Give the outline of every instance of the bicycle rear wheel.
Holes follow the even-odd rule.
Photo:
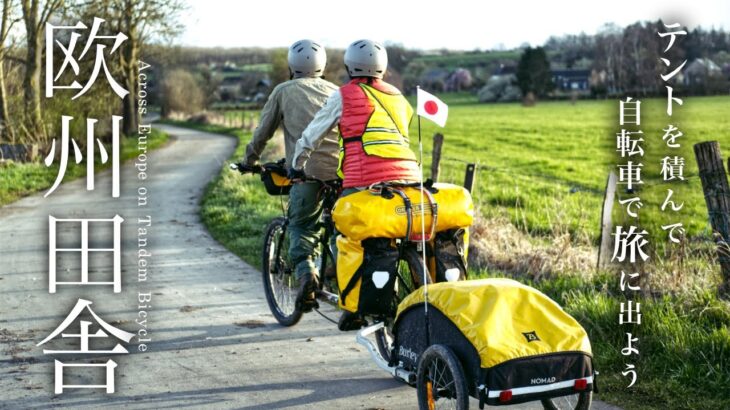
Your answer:
[[[295,302],[298,290],[298,282],[294,276],[294,268],[289,255],[289,237],[287,233],[287,217],[277,217],[267,227],[264,240],[262,270],[265,295],[271,312],[279,323],[284,326],[293,326],[302,318],[302,311],[296,307]]]
[[[411,292],[420,287],[423,282],[423,264],[422,259],[416,250],[412,248],[406,248],[403,253],[401,260],[398,261],[398,278],[396,285],[393,301],[394,305],[393,310],[397,309],[398,304]],[[391,360],[394,338],[391,331],[393,323],[392,319],[385,320],[385,326],[374,334],[378,350],[380,354],[387,362]]]

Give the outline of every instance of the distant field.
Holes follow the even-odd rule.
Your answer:
[[[517,226],[537,235],[566,231],[596,241],[599,235],[599,216],[608,172],[624,161],[612,153],[615,149],[615,133],[618,129],[618,101],[578,101],[574,106],[569,102],[542,102],[529,108],[514,104],[469,104],[460,93],[451,107],[446,128],[442,130],[428,121],[421,121],[426,153],[424,163],[429,168],[432,135],[440,130],[445,136],[441,179],[460,183],[463,179],[465,162],[479,162],[481,166],[474,197],[482,213],[488,216],[505,215]],[[645,206],[640,211],[641,222],[651,234],[666,241],[660,226],[682,221],[690,236],[708,234],[707,215],[692,146],[697,142],[716,140],[730,154],[730,97],[685,98],[684,106],[676,108],[674,117],[669,119],[664,111],[666,102],[662,99],[645,100],[642,104],[642,125],[645,153],[643,175],[645,183],[639,192]],[[684,173],[687,181],[683,183],[662,183],[660,160],[667,155],[684,156],[686,163]],[[663,130],[669,123],[679,127],[686,135],[678,140],[682,145],[681,149],[674,150],[667,148],[662,140]],[[669,187],[675,192],[673,199],[685,202],[684,207],[676,216],[659,210]],[[412,142],[416,144],[417,128],[415,120],[411,125]],[[616,223],[624,212],[617,203]]]

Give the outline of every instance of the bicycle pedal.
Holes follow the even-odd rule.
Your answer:
[[[304,313],[306,313],[310,312],[314,309],[319,309],[319,303],[315,300],[307,300],[301,302],[298,307]]]
[[[311,311],[315,309],[319,309],[319,303],[316,301],[312,301],[314,302],[304,304],[302,311],[305,313],[311,312]]]

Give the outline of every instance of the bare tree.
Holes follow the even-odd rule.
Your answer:
[[[601,28],[596,39],[596,55],[601,57],[596,59],[594,64],[596,68],[605,70],[607,75],[607,90],[609,94],[615,94],[624,92],[627,87],[624,74],[625,68],[625,60],[624,49],[622,41],[622,29],[614,24],[608,24]]]
[[[30,139],[38,141],[46,138],[41,112],[41,99],[40,78],[43,34],[47,23],[52,15],[64,5],[64,0],[20,0],[26,31],[26,53],[24,87],[24,113],[25,127]]]
[[[6,136],[11,143],[15,143],[15,138],[12,125],[10,121],[10,117],[8,107],[8,98],[5,80],[6,75],[4,69],[5,59],[8,47],[6,43],[8,39],[11,28],[19,19],[14,16],[15,6],[12,0],[3,0],[2,14],[0,18],[0,128],[1,136]]]
[[[106,19],[114,31],[121,32],[128,36],[128,40],[123,44],[123,49],[119,56],[124,85],[129,92],[123,101],[123,132],[127,135],[131,135],[137,132],[139,116],[137,102],[137,96],[139,83],[139,68],[141,51],[144,45],[154,39],[166,40],[176,36],[183,29],[178,17],[180,12],[185,9],[185,2],[181,0],[105,0],[91,3],[87,12],[91,12],[95,16]]]

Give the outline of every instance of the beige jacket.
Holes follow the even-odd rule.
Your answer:
[[[315,116],[303,132],[301,137],[297,142],[295,151],[292,159],[291,166],[296,169],[302,169],[302,166],[308,167],[310,158],[326,143],[330,131],[338,123],[342,113],[342,98],[339,89],[331,94],[322,108]]]
[[[278,85],[271,93],[262,111],[259,124],[254,133],[252,141],[247,145],[244,162],[250,165],[258,161],[266,144],[273,136],[277,128],[281,125],[285,138],[285,152],[287,164],[291,164],[297,141],[306,127],[325,103],[329,96],[337,91],[338,87],[328,81],[318,78],[297,78]],[[308,176],[324,180],[337,179],[338,155],[339,150],[337,130],[333,128],[322,140],[316,151],[312,152],[304,170]]]

